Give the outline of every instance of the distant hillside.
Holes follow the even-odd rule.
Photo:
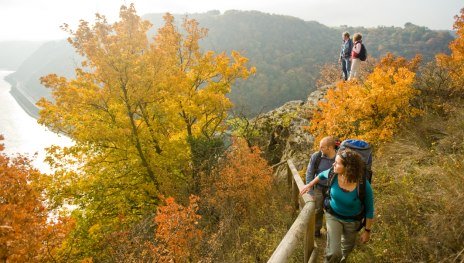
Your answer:
[[[24,61],[27,58],[39,48],[44,42],[42,41],[5,41],[0,43],[0,69],[7,70],[16,70]]]
[[[421,52],[425,59],[430,59],[438,52],[449,53],[448,44],[453,38],[448,31],[435,31],[408,23],[404,28],[392,27],[366,28],[330,28],[314,21],[304,21],[295,17],[267,14],[255,11],[232,11],[221,14],[218,10],[200,14],[191,14],[187,17],[196,19],[201,26],[209,29],[209,34],[201,43],[203,49],[219,52],[237,50],[250,59],[250,64],[257,67],[257,74],[246,81],[240,81],[234,86],[230,96],[238,110],[242,110],[249,116],[275,108],[290,100],[305,99],[308,93],[315,89],[315,83],[321,64],[337,62],[342,32],[346,30],[352,33],[357,32],[363,33],[369,55],[377,57],[389,52],[409,58]],[[9,77],[10,83],[21,83],[23,89],[35,99],[39,96],[47,96],[47,91],[42,88],[38,80],[38,77],[53,73],[69,75],[76,63],[72,48],[64,41],[53,44],[48,43],[39,50],[19,68],[17,72]],[[152,22],[154,28],[149,32],[152,36],[163,23],[162,14],[149,14],[142,17]],[[181,24],[184,15],[175,15],[177,23]]]
[[[257,73],[255,77],[236,85],[230,96],[232,100],[239,109],[243,107],[248,113],[266,112],[283,104],[288,101],[304,99],[315,87],[314,83],[319,73],[319,68],[323,63],[337,63],[342,32],[347,31],[352,33],[361,32],[369,54],[374,57],[381,57],[388,52],[408,58],[414,57],[416,53],[421,53],[426,61],[432,59],[436,53],[442,52],[449,53],[448,44],[453,38],[448,31],[433,31],[426,28],[407,23],[404,28],[394,27],[363,28],[359,27],[330,28],[313,21],[304,21],[294,17],[278,15],[270,15],[255,11],[232,11],[221,14],[217,10],[202,14],[191,14],[187,17],[196,19],[200,25],[209,29],[208,37],[203,42],[203,48],[214,50],[218,52],[235,50],[242,51],[246,57],[250,58],[250,64],[257,66]],[[143,16],[156,26],[162,25],[162,14],[150,14]],[[178,15],[176,20],[180,23],[185,16]]]
[[[237,107],[237,110],[241,110],[250,115],[270,110],[279,106],[290,100],[303,99],[314,86],[313,84],[318,74],[320,65],[332,61],[336,61],[337,57],[340,35],[337,30],[329,28],[316,22],[307,22],[295,17],[265,14],[255,11],[228,11],[222,14],[211,12],[204,14],[194,14],[188,16],[199,21],[200,25],[209,29],[208,37],[203,41],[203,48],[213,50],[218,52],[236,50],[241,52],[250,59],[250,64],[256,66],[258,74],[244,82],[238,82],[229,96]],[[158,15],[147,15],[148,20],[155,22]],[[177,21],[181,21],[181,16]]]
[[[70,44],[65,40],[48,42],[44,44],[35,52],[25,60],[17,70],[17,71],[7,76],[6,79],[12,86],[11,93],[22,107],[33,117],[38,117],[38,110],[34,104],[42,97],[51,98],[50,91],[40,84],[39,77],[54,73],[61,76],[71,77],[74,76],[74,68],[80,65],[81,58],[74,51]]]

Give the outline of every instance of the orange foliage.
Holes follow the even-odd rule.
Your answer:
[[[437,62],[438,65],[448,71],[452,81],[451,91],[458,96],[462,96],[464,89],[464,8],[463,8],[460,15],[455,17],[456,20],[453,27],[456,31],[457,36],[455,40],[451,42],[450,46],[451,52],[450,56],[442,54],[436,56]]]
[[[43,246],[41,251],[42,257],[44,257],[46,262],[65,262],[69,260],[70,253],[73,249],[73,246],[67,247],[63,246],[63,243],[68,239],[70,232],[74,229],[75,225],[75,219],[68,217],[60,216],[51,223],[47,223],[45,231],[42,236],[42,242]]]
[[[136,224],[131,225],[130,227],[126,227],[118,231],[112,232],[105,236],[105,240],[104,242],[108,247],[108,253],[109,257],[108,261],[115,262],[153,262],[154,256],[152,252],[152,244],[147,245],[148,240],[153,240],[153,235],[154,223],[153,216],[148,216]],[[119,224],[123,226],[125,220],[124,216],[119,216],[118,219],[121,223]]]
[[[329,90],[326,96],[326,100],[319,103],[319,111],[315,112],[311,123],[310,130],[316,137],[317,141],[330,134],[342,138],[355,137],[369,141],[374,144],[391,139],[394,133],[402,122],[419,113],[417,109],[411,106],[410,102],[418,92],[413,87],[415,76],[413,70],[417,69],[420,57],[407,61],[403,58],[396,58],[390,54],[384,57],[362,84],[355,81],[337,83],[336,88]]]
[[[4,148],[0,143],[0,257],[0,261],[5,262],[35,262],[54,258],[54,253],[66,236],[67,230],[61,223],[47,224],[47,218],[48,212],[44,204],[44,199],[42,193],[42,189],[38,183],[41,174],[38,170],[32,168],[28,159],[24,157],[20,156],[13,158],[8,157],[1,152]],[[0,134],[0,140],[4,139]],[[53,238],[52,242],[48,238]]]
[[[253,215],[253,208],[259,206],[264,203],[264,200],[269,193],[272,179],[272,170],[261,156],[259,148],[255,147],[249,148],[245,140],[237,138],[233,140],[232,150],[227,155],[224,163],[218,172],[218,178],[212,182],[211,192],[208,194],[210,203],[223,215],[232,213],[237,220]]]
[[[0,153],[0,257],[0,261],[5,262],[29,262],[38,260],[41,246],[41,236],[45,230],[46,220],[47,215],[40,192],[29,182],[40,173],[36,170],[31,168],[27,159],[22,157],[18,157],[11,159]]]
[[[189,207],[185,207],[176,203],[173,197],[165,198],[166,205],[158,207],[157,213],[154,220],[157,225],[157,229],[155,235],[155,246],[151,245],[152,250],[157,261],[162,262],[191,262],[196,261],[196,251],[200,243],[202,236],[202,231],[198,227],[198,220],[202,217],[197,214],[198,208],[198,202],[199,198],[191,195]]]

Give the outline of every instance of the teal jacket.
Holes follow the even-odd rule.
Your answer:
[[[335,175],[330,191],[331,200],[330,203],[331,208],[338,214],[345,216],[353,216],[358,215],[361,211],[362,207],[361,202],[358,197],[358,191],[357,186],[352,192],[346,192],[341,189],[338,183],[338,175]],[[374,215],[374,205],[373,192],[370,184],[367,180],[366,185],[365,202],[366,214],[366,218],[373,219]],[[318,174],[319,180],[328,180],[329,169]]]

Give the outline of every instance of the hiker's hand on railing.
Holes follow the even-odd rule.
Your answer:
[[[300,194],[301,195],[305,194],[306,193],[314,187],[314,185],[316,185],[319,181],[319,179],[317,175],[316,177],[301,189]]]
[[[304,186],[300,192],[300,195],[302,195],[308,192],[313,186],[311,183],[310,181],[310,183]]]

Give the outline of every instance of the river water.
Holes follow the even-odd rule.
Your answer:
[[[4,77],[13,72],[0,70],[0,133],[6,138],[1,142],[5,147],[5,153],[12,156],[18,153],[28,156],[32,160],[32,164],[41,171],[47,173],[51,172],[50,167],[44,162],[45,154],[45,148],[52,146],[50,145],[69,146],[73,142],[67,137],[52,132],[45,127],[37,123],[37,120],[28,115],[19,105],[9,92],[11,88],[10,84],[4,80]]]

